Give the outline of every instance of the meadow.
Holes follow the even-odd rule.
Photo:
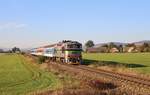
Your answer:
[[[32,62],[22,55],[14,54],[0,54],[0,95],[22,95],[31,94],[38,91],[52,90],[54,90],[52,91],[61,89],[65,86],[70,85],[70,80],[72,81],[71,84],[72,85],[78,86],[78,82],[73,80],[72,78],[64,76],[63,80],[64,82],[61,81],[59,77],[52,72],[40,69],[39,64],[33,64]],[[107,66],[123,68],[125,67],[125,68],[134,70],[144,74],[150,74],[150,53],[83,53],[84,64],[98,64],[98,66]]]
[[[143,74],[150,74],[150,53],[83,53],[83,58],[85,63],[90,64],[96,63],[100,65],[98,66],[116,66],[125,67],[131,70],[133,70]]]
[[[60,81],[53,73],[49,72],[39,69],[38,65],[34,65],[32,64],[21,55],[13,54],[0,54],[0,95],[22,95],[26,94],[39,90],[50,89],[54,90],[59,88],[63,86],[62,85]]]

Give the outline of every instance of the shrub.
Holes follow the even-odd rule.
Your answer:
[[[25,52],[21,52],[22,55],[25,55]]]
[[[38,63],[41,64],[44,62],[45,62],[46,58],[43,56],[39,56],[38,59]]]

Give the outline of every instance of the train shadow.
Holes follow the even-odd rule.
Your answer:
[[[100,66],[123,66],[129,68],[133,68],[144,67],[148,67],[148,66],[140,64],[128,63],[123,63],[112,61],[99,61],[95,60],[83,59],[83,61],[82,65],[89,65],[94,64]]]

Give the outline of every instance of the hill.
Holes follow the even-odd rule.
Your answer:
[[[104,45],[104,44],[108,44],[113,43],[118,46],[120,45],[124,45],[123,46],[127,44],[129,44],[129,43],[117,42],[108,42],[106,43],[100,43],[95,45],[94,47],[100,47]],[[142,41],[134,42],[130,42],[130,43],[134,43],[136,45],[142,45],[144,43],[149,43],[150,45],[150,40],[144,40]]]

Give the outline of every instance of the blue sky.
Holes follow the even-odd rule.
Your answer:
[[[11,47],[16,46],[23,48],[34,47],[42,45],[54,43],[66,39],[76,40],[84,43],[90,39],[97,43],[109,42],[113,41],[122,42],[132,42],[142,40],[150,40],[150,5],[150,0],[0,0],[0,47],[7,47],[7,48]]]

